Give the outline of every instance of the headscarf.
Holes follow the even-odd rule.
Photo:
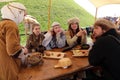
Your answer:
[[[13,3],[10,3],[2,7],[1,10],[2,18],[5,19],[9,19],[14,21],[17,25],[23,21],[26,9],[24,5],[20,3],[15,2],[11,2]]]

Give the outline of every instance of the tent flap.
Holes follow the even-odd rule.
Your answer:
[[[0,2],[7,2],[12,1],[14,0],[0,0]]]
[[[89,0],[96,8],[109,4],[120,4],[120,0]]]

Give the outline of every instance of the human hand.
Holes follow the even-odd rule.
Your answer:
[[[57,30],[56,35],[60,35],[63,31],[64,30],[61,29]]]
[[[91,38],[94,43],[96,41],[96,37],[95,33],[92,33]]]
[[[87,32],[84,28],[82,31],[83,35],[87,35]]]
[[[54,28],[49,28],[51,29],[46,32],[50,34],[53,35],[54,34],[53,29]]]
[[[83,31],[81,30],[75,35],[78,37],[82,36]]]
[[[26,54],[28,53],[28,49],[24,47],[22,48],[24,52],[24,54]]]

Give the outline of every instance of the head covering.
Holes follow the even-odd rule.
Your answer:
[[[70,25],[72,23],[79,23],[80,19],[79,21],[79,18],[75,17],[71,18],[68,20],[68,25]]]
[[[94,24],[94,28],[98,26],[102,28],[102,30],[108,31],[109,30],[113,28],[115,28],[115,23],[114,25],[111,21],[104,19],[98,19]]]
[[[56,26],[60,26],[60,23],[56,22],[53,22],[51,26],[53,27]]]
[[[24,22],[26,23],[39,24],[39,23],[36,19],[36,18],[30,15],[26,15],[24,18]]]
[[[23,21],[24,16],[26,9],[24,5],[20,3],[16,2],[11,2],[13,3],[10,3],[2,7],[1,10],[2,18],[5,19],[9,19],[14,21],[17,25],[21,22]]]

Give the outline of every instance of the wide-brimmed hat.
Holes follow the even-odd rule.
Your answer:
[[[26,15],[24,18],[24,22],[26,23],[39,24],[40,24],[36,19],[36,18],[30,15]]]
[[[72,23],[79,23],[80,19],[79,21],[79,18],[75,17],[71,18],[68,20],[68,25],[70,25]]]
[[[52,27],[56,26],[60,26],[60,23],[58,22],[53,22],[51,26]]]

